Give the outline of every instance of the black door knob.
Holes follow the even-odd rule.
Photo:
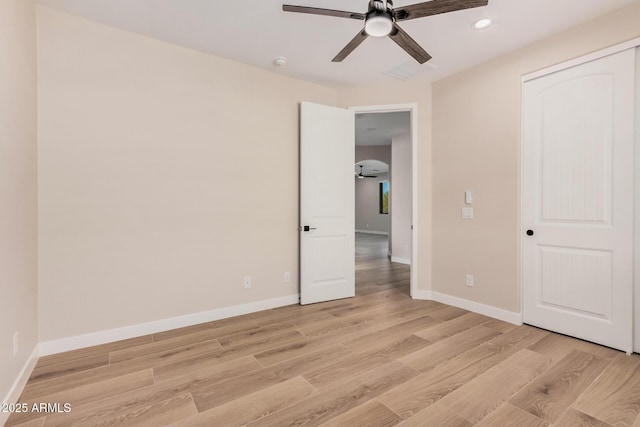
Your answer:
[[[534,231],[530,229],[526,231],[526,233],[528,236],[532,236],[534,235]]]

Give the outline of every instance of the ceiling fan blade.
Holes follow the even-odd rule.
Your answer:
[[[378,176],[363,175],[364,178],[377,178]]]
[[[394,22],[392,31],[389,35],[390,38],[410,55],[418,62],[422,64],[426,62],[432,58],[423,48],[395,23]]]
[[[364,29],[363,29],[340,51],[332,61],[333,62],[340,62],[343,60],[364,41],[368,36]]]
[[[310,7],[302,6],[288,5],[284,4],[283,7],[283,11],[288,12],[292,12],[312,14],[345,18],[360,20],[364,20],[366,17],[366,15],[362,13],[343,11],[328,9]]]
[[[488,0],[434,0],[426,2],[420,3],[400,8],[395,9],[395,17],[397,21],[408,20],[445,13],[472,8],[485,6],[488,4]]]

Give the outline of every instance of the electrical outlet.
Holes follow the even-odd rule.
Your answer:
[[[251,277],[249,276],[245,276],[244,279],[244,288],[246,289],[251,288]]]
[[[290,272],[285,272],[284,275],[284,281],[285,283],[289,283],[291,280],[291,276]]]
[[[469,274],[467,274],[465,279],[465,283],[467,287],[474,287],[474,276]]]
[[[19,350],[19,333],[17,332],[15,332],[13,336],[13,356],[15,356],[18,354]]]

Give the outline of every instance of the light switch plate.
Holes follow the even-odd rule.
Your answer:
[[[462,219],[473,219],[473,208],[462,208]]]
[[[465,191],[465,204],[472,204],[472,195],[471,191]]]

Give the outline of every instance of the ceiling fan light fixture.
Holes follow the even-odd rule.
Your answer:
[[[369,36],[376,37],[381,37],[386,36],[390,34],[393,27],[393,23],[391,17],[386,14],[381,14],[368,17],[365,24],[365,31]]]
[[[429,61],[432,57],[410,36],[399,26],[397,22],[468,9],[487,6],[490,0],[426,0],[416,4],[394,9],[393,0],[367,0],[369,10],[365,13],[295,5],[283,4],[282,8],[284,12],[292,12],[335,17],[364,21],[364,29],[360,30],[332,60],[335,64],[341,62],[366,40],[368,36],[379,37],[387,36],[421,65]]]

